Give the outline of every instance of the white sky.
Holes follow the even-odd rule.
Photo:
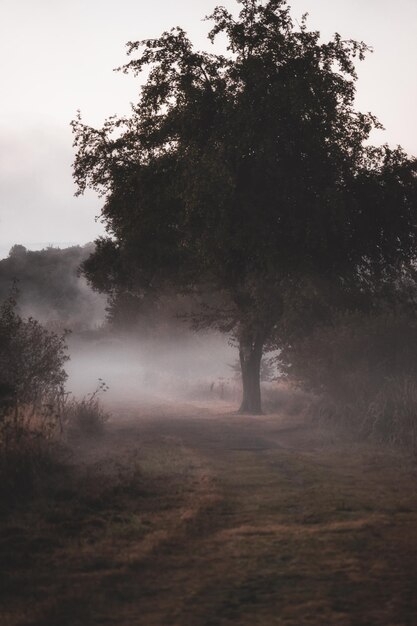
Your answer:
[[[176,25],[184,27],[198,47],[211,48],[204,36],[210,25],[200,20],[219,3],[233,10],[237,8],[235,0],[154,0],[0,0],[0,65],[2,92],[0,107],[0,259],[15,242],[35,248],[50,244],[84,243],[96,237],[103,229],[93,218],[99,213],[100,201],[92,193],[81,199],[74,197],[71,167],[73,157],[72,140],[69,124],[79,107],[86,123],[100,126],[107,115],[129,113],[129,102],[136,100],[139,82],[111,69],[125,63],[125,42],[159,35],[162,31]],[[323,37],[328,38],[336,31],[345,37],[363,40],[375,49],[359,67],[357,107],[363,111],[373,111],[387,129],[374,138],[375,142],[399,143],[410,153],[417,154],[417,91],[416,76],[417,44],[417,0],[291,0],[293,18],[299,18],[303,12],[309,12],[309,27],[321,30]]]

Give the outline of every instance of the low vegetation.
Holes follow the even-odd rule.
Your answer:
[[[0,522],[0,612],[6,626],[92,626],[109,623],[117,626],[183,624],[192,626],[227,625],[256,626],[278,623],[287,626],[307,626],[367,624],[382,626],[407,623],[417,609],[415,560],[417,556],[415,470],[402,454],[363,444],[353,447],[321,436],[297,416],[242,417],[194,406],[157,406],[144,411],[132,404],[108,427],[106,436],[75,449],[72,473],[51,478],[46,496],[23,515],[10,510]]]
[[[100,405],[99,393],[108,390],[106,385],[102,380],[95,392],[80,400],[65,391],[66,373],[64,367],[67,360],[66,333],[59,335],[48,330],[33,318],[23,319],[17,311],[17,291],[15,287],[0,306],[0,495],[10,503],[19,503],[41,492],[49,483],[51,473],[63,473],[70,451],[64,443],[74,436],[96,436],[101,434],[108,417]]]
[[[289,379],[302,388],[313,394],[310,410],[311,415],[329,427],[333,425],[349,430],[360,438],[368,437],[380,442],[402,446],[417,452],[417,359],[415,349],[417,338],[417,327],[413,312],[401,309],[397,306],[375,313],[358,312],[334,316],[329,323],[319,325],[310,332],[292,342],[279,356]]]
[[[109,416],[102,406],[99,395],[107,391],[108,387],[103,380],[99,380],[99,384],[95,391],[80,399],[66,393],[61,409],[62,420],[66,433],[69,438],[86,437],[91,437],[98,436],[103,434],[105,424],[109,420]]]

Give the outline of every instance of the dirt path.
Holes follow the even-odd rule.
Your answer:
[[[111,624],[115,626],[338,625],[417,625],[417,483],[414,467],[399,454],[366,446],[352,447],[335,443],[296,419],[283,416],[248,418],[233,416],[225,405],[211,411],[189,405],[174,409],[164,406],[137,409],[126,406],[114,408],[115,418],[102,442],[79,446],[76,458],[80,465],[77,487],[59,485],[40,509],[3,526],[0,536],[1,556],[9,555],[8,572],[2,597],[4,626],[83,626]]]

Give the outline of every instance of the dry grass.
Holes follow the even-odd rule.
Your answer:
[[[66,400],[62,408],[62,420],[64,427],[65,433],[69,438],[90,437],[97,437],[104,433],[105,424],[109,421],[110,416],[104,409],[99,399],[95,394],[91,394],[81,399],[72,397]]]
[[[54,415],[47,409],[36,409],[29,405],[18,405],[10,411],[2,414],[0,421],[0,496],[7,507],[19,505],[43,490],[43,485],[47,483],[51,474],[62,472],[66,459],[65,451],[59,440],[59,425]]]
[[[105,425],[110,417],[103,408],[98,397],[99,386],[97,391],[79,400],[61,391],[53,396],[44,398],[42,402],[27,404],[16,402],[12,407],[2,411],[0,415],[0,495],[8,506],[18,506],[48,488],[52,473],[62,474],[71,452],[65,442],[82,438],[92,438],[103,435]]]
[[[364,444],[356,448],[321,438],[320,432],[299,419],[280,417],[249,418],[187,409],[137,413],[112,423],[102,439],[79,443],[72,473],[50,485],[49,495],[34,508],[2,517],[0,532],[0,559],[3,571],[1,590],[2,626],[86,626],[104,624],[123,626],[229,626],[373,625],[414,624],[417,610],[415,561],[417,557],[417,502],[415,465],[397,452]]]

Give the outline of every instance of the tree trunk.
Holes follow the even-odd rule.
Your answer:
[[[241,405],[239,411],[242,414],[251,414],[258,415],[262,414],[260,380],[260,370],[264,341],[262,334],[258,332],[252,333],[246,332],[241,335],[239,343],[239,354],[241,367],[243,391],[243,396]]]

